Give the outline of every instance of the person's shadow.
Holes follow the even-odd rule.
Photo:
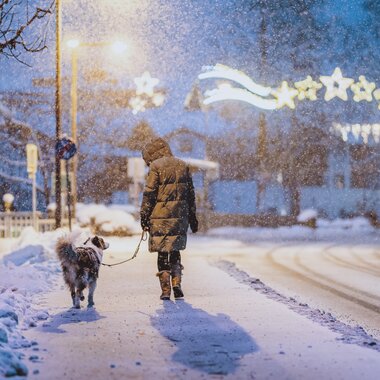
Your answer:
[[[72,308],[72,309],[65,310],[52,316],[49,320],[42,325],[39,329],[40,330],[47,333],[66,333],[66,331],[60,326],[64,325],[84,322],[88,323],[93,322],[105,318],[98,313],[95,308],[81,309],[76,309]]]
[[[200,309],[196,309],[184,301],[175,303],[166,301],[163,309],[157,310],[156,315],[151,316],[151,323],[162,335],[173,343],[177,349],[171,358],[175,361],[193,369],[209,374],[214,374],[227,375],[235,372],[239,365],[240,359],[245,355],[258,351],[258,347],[248,333],[226,315],[222,314],[212,315]]]

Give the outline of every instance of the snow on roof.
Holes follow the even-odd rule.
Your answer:
[[[219,163],[217,162],[205,160],[190,158],[180,158],[184,161],[189,165],[195,168],[197,168],[201,170],[218,170],[219,168]]]
[[[190,158],[180,158],[184,161],[192,168],[198,170],[202,170],[206,171],[206,176],[210,181],[214,181],[218,179],[219,179],[219,163],[217,162],[205,160]]]

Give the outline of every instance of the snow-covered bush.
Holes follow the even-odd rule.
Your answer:
[[[300,222],[307,222],[313,219],[316,219],[318,215],[317,211],[313,209],[306,209],[302,211],[301,211],[297,218],[297,221]]]
[[[77,209],[77,220],[82,227],[87,226],[91,226],[96,234],[99,234],[105,236],[129,236],[141,233],[141,228],[139,224],[131,214],[123,210],[117,209],[113,206],[112,208],[104,205],[92,204],[78,204]]]

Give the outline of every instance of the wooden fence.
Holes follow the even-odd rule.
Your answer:
[[[20,236],[22,231],[27,227],[33,227],[33,216],[32,212],[0,212],[0,238],[16,238]],[[55,229],[55,219],[49,218],[43,218],[43,214],[37,211],[36,228],[38,232],[44,232],[51,231]],[[68,220],[63,218],[62,223],[62,227],[68,226]]]

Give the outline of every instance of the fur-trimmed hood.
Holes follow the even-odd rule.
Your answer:
[[[169,145],[165,140],[161,138],[157,138],[149,143],[143,148],[142,152],[142,156],[144,160],[148,166],[154,161],[160,158],[165,157],[169,157],[173,156]]]

